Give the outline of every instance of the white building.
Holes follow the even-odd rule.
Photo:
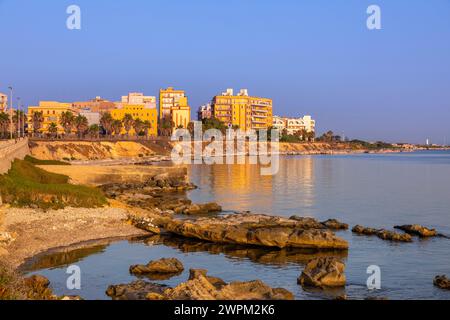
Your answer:
[[[126,96],[122,96],[121,101],[122,104],[137,105],[143,105],[147,108],[156,108],[156,97],[154,96],[145,96],[141,93],[133,92],[134,93],[130,93]]]
[[[100,123],[100,119],[101,117],[100,112],[93,112],[89,110],[91,109],[82,109],[79,114],[87,118],[89,126],[96,124],[99,125]]]
[[[294,134],[299,131],[304,130],[307,132],[315,132],[315,120],[313,120],[311,116],[307,115],[299,118],[291,118],[275,116],[273,118],[273,127],[281,131],[286,129],[288,134],[290,135]]]
[[[0,112],[6,112],[7,110],[8,104],[7,106],[8,100],[8,98],[6,94],[0,93]]]

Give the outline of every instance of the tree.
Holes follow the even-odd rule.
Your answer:
[[[72,112],[68,111],[64,112],[62,112],[60,119],[60,124],[63,128],[66,134],[69,135],[71,132],[74,125],[75,117]]]
[[[42,127],[44,120],[43,112],[42,111],[40,112],[33,112],[32,116],[33,130],[33,134],[37,134]]]
[[[0,133],[4,138],[9,130],[10,123],[10,119],[8,114],[4,112],[0,112]]]
[[[15,132],[22,131],[23,121],[26,119],[25,116],[24,112],[20,110],[14,110],[14,114],[12,118],[13,122],[13,127]]]
[[[100,125],[102,126],[106,133],[106,135],[111,135],[111,134],[113,130],[113,124],[114,120],[109,112],[106,112],[102,114],[100,121]]]
[[[113,120],[112,125],[112,130],[114,133],[114,135],[120,135],[123,127],[123,125],[121,120]]]
[[[160,135],[165,136],[171,136],[173,127],[175,125],[173,121],[164,119],[160,121],[159,129],[160,133]]]
[[[142,120],[138,118],[134,120],[134,126],[133,126],[135,131],[135,135],[138,136],[142,132],[144,128],[144,124]]]
[[[57,136],[58,128],[57,124],[53,122],[48,126],[48,132],[51,137],[54,138]]]
[[[145,136],[147,137],[149,136],[149,132],[152,127],[151,122],[147,120],[146,119],[143,123],[143,128]]]
[[[79,115],[75,118],[74,122],[77,132],[79,138],[82,138],[86,132],[89,128],[89,125],[88,120],[85,116],[81,115]]]
[[[127,136],[129,136],[129,131],[130,131],[133,126],[134,128],[135,121],[132,116],[131,114],[125,114],[125,115],[122,121],[123,121],[123,123]]]
[[[100,128],[98,124],[94,124],[90,126],[88,130],[89,134],[92,138],[99,138],[99,136]]]

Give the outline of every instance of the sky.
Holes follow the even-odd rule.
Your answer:
[[[330,130],[348,137],[376,141],[424,143],[427,138],[436,143],[450,142],[450,0],[215,0],[0,0],[0,92],[8,93],[8,86],[14,86],[14,96],[20,96],[25,105],[36,105],[39,100],[74,101],[86,100],[98,96],[115,101],[132,90],[157,96],[160,88],[171,86],[186,90],[194,118],[196,109],[227,88],[246,88],[253,95],[272,98],[275,115],[298,117],[309,113],[316,119],[318,133]],[[73,3],[81,8],[81,30],[68,30],[66,8]],[[377,4],[381,10],[381,30],[369,30],[366,25],[368,5]]]

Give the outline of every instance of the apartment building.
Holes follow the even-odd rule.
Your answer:
[[[39,132],[44,133],[48,133],[48,128],[51,123],[55,123],[58,127],[58,133],[62,133],[64,132],[63,128],[60,124],[60,118],[62,113],[69,111],[73,113],[74,115],[78,114],[80,110],[78,108],[74,108],[72,103],[63,103],[55,101],[40,101],[38,106],[29,106],[27,115],[28,119],[28,127],[30,132],[34,132],[33,125],[33,114],[36,112],[42,112],[44,120],[40,129],[39,128]]]
[[[99,96],[98,96],[91,100],[85,101],[83,101],[73,102],[73,107],[81,110],[81,109],[86,111],[87,110],[91,111],[93,113],[99,113],[108,112],[115,108],[116,106],[115,102],[109,101],[104,99]]]
[[[214,117],[223,122],[229,126],[238,126],[242,131],[251,130],[266,129],[272,126],[272,99],[252,96],[249,96],[247,89],[242,89],[235,95],[233,89],[228,89],[221,94],[214,97],[212,101],[212,106]]]
[[[130,114],[135,120],[139,119],[143,121],[149,121],[151,126],[149,130],[149,135],[153,136],[157,135],[158,118],[157,111],[156,107],[153,107],[152,104],[136,104],[120,103],[116,109],[111,110],[111,116],[115,119],[119,120],[123,120],[126,114]],[[134,127],[130,132],[130,134],[135,135]],[[126,133],[125,129],[123,128],[121,133],[124,134]]]
[[[213,112],[212,105],[209,103],[201,106],[200,106],[197,112],[197,117],[198,121],[202,121],[204,119],[211,119],[213,115]]]
[[[188,103],[188,99],[186,95],[184,90],[177,90],[172,87],[168,87],[170,88],[160,90],[159,99],[159,113],[160,119],[168,120],[173,122],[175,128],[181,127],[186,128],[191,120],[190,111],[190,107]]]
[[[272,126],[277,129],[281,131],[286,129],[288,134],[294,134],[297,132],[304,130],[307,132],[315,132],[315,120],[313,120],[311,116],[307,115],[299,118],[289,118],[285,117],[275,116],[273,118]]]
[[[5,112],[7,111],[8,103],[8,96],[6,94],[0,93],[0,112]]]

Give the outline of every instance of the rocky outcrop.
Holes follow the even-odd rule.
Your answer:
[[[326,227],[326,228],[334,230],[346,230],[349,228],[348,224],[344,223],[341,222],[335,219],[329,219],[321,223]]]
[[[184,270],[184,266],[178,259],[172,258],[162,258],[162,259],[151,261],[146,265],[134,265],[130,267],[130,273],[138,275],[145,274],[153,273],[168,274],[175,274],[180,273]]]
[[[412,238],[409,234],[405,233],[404,234],[382,229],[367,228],[359,225],[356,225],[352,230],[354,233],[362,235],[375,235],[379,238],[383,240],[387,240],[401,242],[411,242]]]
[[[174,208],[174,212],[178,214],[193,215],[205,215],[205,214],[221,212],[222,211],[222,207],[216,203],[211,202],[213,203],[199,204],[181,205],[181,206]]]
[[[433,237],[438,235],[437,231],[434,229],[430,229],[420,225],[415,224],[413,225],[408,225],[396,226],[393,228],[401,230],[409,234],[414,235],[421,237]]]
[[[345,286],[346,281],[346,277],[344,273],[345,269],[345,264],[339,260],[335,258],[331,257],[325,257],[312,260],[307,264],[301,275],[298,279],[298,283],[303,286],[320,287],[340,287]]]
[[[335,219],[329,219],[325,221],[321,222],[320,222],[316,219],[309,217],[303,217],[295,215],[288,218],[299,222],[302,222],[303,226],[303,228],[326,229],[337,230],[347,230],[348,228],[348,224],[343,223]]]
[[[227,283],[221,279],[208,276],[206,270],[198,269],[191,269],[189,280],[173,288],[141,281],[137,281],[127,285],[117,285],[108,287],[106,294],[116,300],[134,299],[141,300],[147,299],[148,300],[291,300],[294,298],[293,294],[286,290],[281,288],[271,288],[263,282],[259,280],[244,282],[235,282]]]
[[[444,275],[440,275],[442,276],[436,276],[433,283],[434,283],[434,285],[442,289],[449,290],[450,290],[450,279],[449,279]]]
[[[0,232],[0,245],[8,245],[14,241],[15,239],[13,235],[7,232]]]
[[[287,247],[321,249],[348,249],[348,243],[344,240],[338,237],[332,232],[328,230],[312,229],[307,229],[303,228],[304,223],[279,217],[250,214],[232,214],[232,215],[210,218],[201,218],[194,220],[184,220],[174,219],[170,220],[161,227],[168,231],[186,237],[221,243],[231,243],[247,245],[257,245],[261,246],[283,248]]]
[[[114,300],[147,300],[147,295],[151,293],[155,295],[162,295],[164,291],[168,288],[168,286],[159,284],[151,283],[142,280],[138,280],[129,284],[112,285],[107,288],[106,294]]]

